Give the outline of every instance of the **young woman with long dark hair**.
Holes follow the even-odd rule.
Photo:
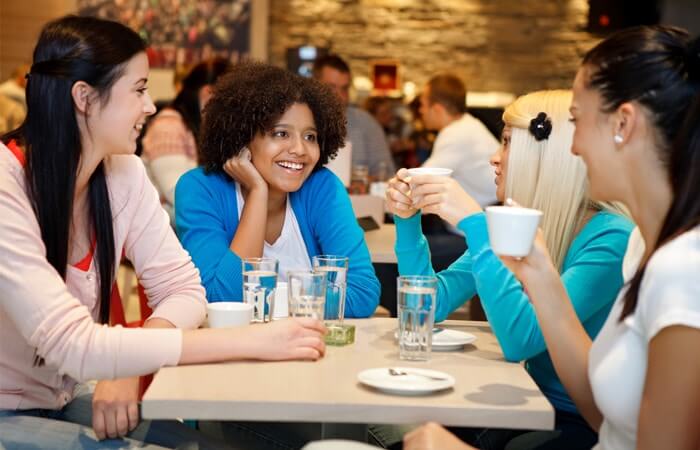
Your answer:
[[[139,159],[133,155],[143,122],[155,110],[147,91],[148,63],[143,42],[135,32],[117,23],[93,18],[68,16],[46,24],[38,40],[28,78],[27,92],[28,114],[20,128],[2,137],[0,148],[0,363],[0,446],[12,447],[31,444],[44,448],[97,448],[105,445],[97,440],[127,436],[131,430],[141,440],[172,446],[191,439],[204,441],[175,424],[164,433],[154,433],[150,423],[138,428],[137,384],[134,377],[154,372],[163,366],[240,359],[316,359],[324,355],[323,324],[313,320],[283,320],[265,326],[196,330],[205,318],[205,294],[197,271],[172,231]],[[121,251],[132,263],[154,311],[141,329],[109,328],[109,303]],[[99,379],[94,395],[77,383]]]

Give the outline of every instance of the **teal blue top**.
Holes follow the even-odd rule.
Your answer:
[[[485,212],[464,217],[457,226],[466,236],[468,250],[449,267],[438,274],[436,321],[445,320],[450,313],[478,294],[487,317],[508,361],[525,361],[526,369],[556,409],[576,413],[576,408],[557,377],[532,305],[521,284],[493,252],[489,244]],[[602,326],[623,283],[621,265],[633,224],[622,216],[606,212],[599,212],[592,217],[572,242],[564,260],[561,277],[576,312],[588,334],[594,339]],[[420,213],[406,219],[395,217],[397,236],[395,250],[401,275],[434,274],[427,242],[421,231]]]

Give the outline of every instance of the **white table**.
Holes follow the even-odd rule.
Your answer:
[[[372,263],[397,263],[397,259],[394,251],[394,247],[396,238],[396,230],[394,224],[382,224],[379,229],[369,231],[365,232],[365,239],[370,253]]]
[[[552,430],[554,425],[554,412],[552,407],[520,364],[505,362],[494,336],[483,322],[448,321],[443,325],[472,333],[478,338],[475,343],[458,352],[433,353],[428,363],[399,361],[397,345],[393,336],[397,319],[373,318],[349,320],[357,326],[355,344],[343,347],[328,347],[326,357],[316,362],[242,362],[174,367],[161,369],[143,398],[142,413],[145,419],[195,419],[294,422],[320,422],[341,424],[394,423],[415,423],[430,420],[452,426],[458,426]],[[357,374],[365,368],[400,366],[429,368],[446,372],[455,377],[457,383],[453,389],[426,396],[412,397],[389,395],[361,385],[357,380]]]

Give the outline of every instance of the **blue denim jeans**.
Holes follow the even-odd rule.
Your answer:
[[[0,410],[0,450],[71,449],[157,449],[170,448],[199,450],[204,449],[234,449],[221,442],[211,439],[178,421],[142,421],[126,438],[116,439],[98,440],[92,429],[92,401],[93,387],[89,384],[78,385],[74,400],[60,410],[35,409],[27,410]]]

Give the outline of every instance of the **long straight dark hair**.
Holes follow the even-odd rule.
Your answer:
[[[602,95],[604,112],[612,112],[624,102],[637,101],[649,110],[660,140],[658,158],[668,169],[668,177],[673,193],[673,199],[651,254],[676,237],[700,224],[700,198],[698,194],[700,177],[700,37],[690,41],[687,31],[672,27],[655,26],[651,27],[636,27],[621,31],[600,43],[585,56],[583,63],[589,70],[588,86],[597,90]],[[648,258],[639,268],[629,283],[620,320],[633,313],[637,305],[640,287],[647,267]]]
[[[109,101],[111,88],[124,72],[126,64],[133,56],[145,50],[144,43],[136,33],[119,23],[89,17],[67,16],[45,24],[36,46],[26,88],[27,116],[21,127],[1,137],[4,142],[15,140],[26,149],[26,162],[25,172],[31,201],[40,227],[48,261],[65,280],[68,262],[68,252],[76,179],[82,153],[81,138],[71,93],[72,86],[78,81],[83,81],[94,87],[103,105]],[[110,200],[103,163],[100,163],[88,182],[89,218],[95,234],[96,247],[95,262],[99,275],[100,311],[100,323],[109,323],[109,305],[115,273],[115,247]]]

